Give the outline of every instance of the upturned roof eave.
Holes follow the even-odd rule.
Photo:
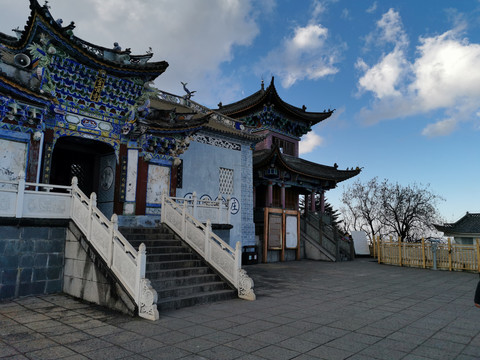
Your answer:
[[[275,161],[277,161],[288,170],[292,172],[303,176],[307,178],[316,179],[324,181],[331,181],[338,183],[349,179],[359,174],[361,170],[337,170],[336,168],[311,162],[300,158],[296,158],[308,168],[312,169],[314,167],[318,168],[323,167],[325,171],[329,171],[337,173],[337,175],[325,176],[327,175],[317,175],[303,171],[289,162],[287,156],[279,151],[278,147],[274,146],[271,150],[259,150],[266,153],[262,158],[256,160],[254,154],[253,165],[256,168],[267,166],[271,163],[272,158],[275,156]],[[256,152],[258,156],[259,151]]]
[[[303,109],[294,106],[287,103],[280,98],[274,84],[274,77],[266,90],[262,89],[239,101],[225,105],[214,111],[217,111],[221,113],[235,118],[251,112],[254,108],[262,108],[267,103],[273,103],[281,110],[290,115],[311,125],[314,125],[330,117],[334,112],[330,110],[325,112],[308,112]]]
[[[86,44],[101,51],[113,51],[109,49],[96,45],[92,44],[75,36],[67,37],[64,33],[64,28],[55,22],[48,9],[39,5],[37,0],[30,0],[30,8],[31,12],[20,38],[13,37],[0,32],[0,40],[5,47],[14,50],[22,50],[28,45],[34,33],[36,21],[41,21],[48,29],[53,34],[74,51],[78,53],[87,61],[93,62],[98,67],[104,68],[125,73],[132,73],[132,75],[147,77],[153,80],[164,72],[169,65],[166,61],[153,62],[138,66],[134,64],[121,64],[99,57],[83,48],[80,43]]]

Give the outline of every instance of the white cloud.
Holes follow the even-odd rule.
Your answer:
[[[402,46],[408,44],[408,42],[399,13],[392,8],[387,11],[377,23],[377,26],[380,32],[380,36],[379,39],[389,43],[393,43],[397,46]]]
[[[302,137],[301,141],[299,143],[299,151],[300,155],[308,153],[312,151],[317,147],[323,145],[324,141],[324,139],[312,130],[308,133]]]
[[[295,28],[292,35],[284,40],[282,44],[267,54],[256,66],[257,73],[273,73],[281,79],[281,83],[283,87],[288,88],[298,81],[303,79],[316,80],[329,75],[337,73],[338,69],[335,65],[338,61],[338,50],[326,44],[328,37],[328,29],[319,24],[311,23],[303,27],[300,26]]]
[[[369,66],[361,59],[357,60],[356,68],[364,74],[359,78],[358,87],[360,91],[372,93],[375,99],[371,107],[361,109],[360,116],[367,123],[371,124],[383,120],[410,116],[439,110],[444,113],[442,118],[424,128],[422,134],[429,137],[451,134],[461,122],[478,120],[475,114],[479,111],[480,85],[480,45],[471,43],[460,35],[463,26],[435,36],[421,37],[413,61],[408,61],[406,54],[408,40],[403,29],[399,15],[390,9],[376,25],[381,31],[379,37],[386,43],[394,43],[394,50],[382,55],[376,64]]]
[[[165,60],[170,64],[166,71],[155,81],[158,88],[175,93],[184,94],[180,81],[188,82],[191,89],[197,91],[196,96],[204,104],[214,106],[222,96],[224,101],[223,91],[229,79],[220,73],[220,65],[232,59],[234,48],[238,46],[249,46],[259,33],[257,22],[264,12],[272,11],[275,5],[273,0],[264,0],[254,9],[250,0],[213,0],[191,1],[161,0],[88,0],[77,1],[49,0],[50,11],[55,19],[62,18],[65,24],[75,21],[75,35],[86,41],[112,49],[114,42],[118,42],[123,49],[131,48],[133,54],[144,54],[151,46],[154,53],[153,61]],[[4,18],[13,14],[17,17],[17,24],[7,29],[19,26],[23,28],[29,14],[28,7],[15,0],[6,0],[8,4],[3,4],[10,11],[3,11],[0,15],[1,31],[7,31],[4,27]]]
[[[361,90],[373,92],[377,99],[381,99],[388,96],[399,96],[400,92],[396,88],[401,78],[401,74],[405,72],[407,64],[404,58],[404,54],[402,50],[396,49],[383,57],[380,62],[369,68],[361,58],[356,62],[356,67],[365,71],[364,75],[359,80],[359,87]]]
[[[372,5],[368,8],[366,10],[367,13],[371,13],[375,12],[375,9],[376,11],[378,5],[377,2],[378,1],[374,1]]]

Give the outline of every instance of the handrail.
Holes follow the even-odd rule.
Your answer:
[[[243,299],[250,300],[255,300],[255,294],[253,290],[253,281],[241,267],[241,248],[239,240],[236,244],[235,250],[212,231],[210,220],[208,218],[206,225],[187,212],[187,199],[180,204],[164,193],[162,195],[162,206],[161,221],[167,225],[188,244],[209,264],[217,271],[233,286],[238,290],[238,296]]]
[[[17,181],[0,180],[0,184],[7,184],[10,188],[0,187],[0,217],[31,218],[70,219],[74,222],[128,293],[138,307],[138,316],[152,320],[157,320],[159,316],[156,305],[157,293],[150,285],[150,281],[145,278],[146,260],[146,246],[142,243],[137,251],[118,230],[118,217],[115,213],[109,221],[97,207],[96,194],[92,193],[89,199],[79,188],[77,177],[72,178],[72,186],[66,186],[25,182],[25,174],[21,171]],[[37,190],[25,190],[28,186]],[[60,190],[65,192],[51,192],[51,190]],[[39,187],[46,191],[38,191]]]
[[[206,200],[198,199],[196,192],[193,192],[192,198],[171,197],[175,202],[182,205],[185,203],[188,213],[198,220],[204,223],[210,218],[211,223],[218,224],[230,224],[230,198],[229,196],[225,202],[219,194],[217,200]]]

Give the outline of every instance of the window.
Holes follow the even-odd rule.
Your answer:
[[[229,195],[233,194],[233,178],[234,170],[220,167],[219,172],[219,193]]]
[[[295,144],[292,142],[282,139],[275,137],[273,137],[273,143],[279,147],[283,152],[284,153],[288,155],[295,155]]]

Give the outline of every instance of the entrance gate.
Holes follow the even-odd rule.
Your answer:
[[[108,219],[112,216],[114,207],[115,180],[116,166],[116,156],[111,146],[98,141],[76,137],[63,137],[58,139],[53,150],[50,183],[58,185],[70,185],[73,177],[77,177],[79,187],[85,194],[89,195],[94,191],[97,195],[97,206]]]

